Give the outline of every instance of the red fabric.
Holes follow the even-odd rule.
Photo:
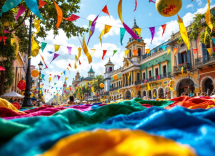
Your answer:
[[[197,49],[193,49],[194,54],[198,53],[197,52]]]
[[[4,107],[0,107],[0,116],[1,118],[6,117],[19,116],[20,116],[22,115],[8,108]]]
[[[81,65],[80,59],[79,61],[79,65]]]
[[[137,5],[137,0],[135,0],[135,7],[134,11],[136,11]]]
[[[21,107],[19,103],[17,102],[13,102],[12,104],[18,109],[22,108]]]
[[[153,107],[153,105],[147,104],[141,104],[142,106],[148,108]]]
[[[40,8],[45,5],[47,4],[47,3],[41,0],[39,0],[39,8]]]
[[[103,50],[103,54],[102,59],[103,60],[105,55],[107,51],[108,50]]]
[[[107,5],[105,5],[105,6],[102,10],[102,11],[110,16],[108,10]]]
[[[166,25],[168,24],[163,24],[165,25],[161,25],[161,26],[163,30],[162,37],[165,31],[166,27]]]
[[[80,17],[76,15],[72,14],[70,17],[67,18],[63,18],[68,21],[73,21],[79,19]]]

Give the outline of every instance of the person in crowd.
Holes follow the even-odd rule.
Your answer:
[[[14,102],[17,102],[17,99],[15,99]]]
[[[181,96],[185,96],[185,95],[184,91],[181,95]]]
[[[192,97],[196,97],[197,96],[196,93],[195,94],[194,92]]]
[[[12,98],[8,101],[11,103],[15,102],[14,101]]]
[[[207,89],[207,96],[210,96],[211,92],[210,89]]]
[[[66,103],[70,105],[74,104],[74,98],[75,97],[71,96],[70,95],[69,99],[70,100]]]

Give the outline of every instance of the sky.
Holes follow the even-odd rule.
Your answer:
[[[88,28],[89,24],[89,20],[93,20],[99,13],[99,18],[98,18],[95,31],[88,45],[88,49],[96,49],[95,53],[92,58],[93,60],[91,64],[89,64],[86,56],[83,51],[80,60],[82,65],[78,65],[77,69],[74,69],[74,59],[78,52],[78,47],[81,47],[78,37],[67,38],[62,29],[59,30],[59,35],[54,37],[53,31],[47,32],[49,36],[45,39],[39,38],[38,41],[48,43],[43,52],[40,49],[40,52],[43,56],[48,67],[48,69],[42,70],[42,74],[45,74],[44,88],[49,90],[52,93],[62,87],[66,76],[68,77],[67,84],[68,86],[72,84],[72,81],[78,70],[81,76],[87,77],[89,71],[91,66],[95,72],[95,75],[99,75],[105,72],[104,66],[110,58],[115,65],[115,70],[123,66],[124,51],[130,37],[130,36],[126,31],[123,41],[123,46],[120,42],[120,28],[122,25],[118,15],[118,6],[119,0],[81,0],[79,13],[74,14],[81,17],[73,23],[78,26]],[[123,21],[131,28],[134,26],[134,17],[138,26],[142,29],[141,36],[146,44],[146,48],[153,48],[168,40],[173,32],[175,33],[179,31],[177,20],[177,15],[170,17],[162,17],[156,10],[155,3],[149,3],[149,0],[137,0],[137,8],[134,12],[135,4],[135,0],[123,0],[122,5],[122,11]],[[191,0],[183,0],[182,8],[178,14],[183,20],[185,27],[189,25],[196,13],[204,13],[207,8],[207,0],[194,0],[192,3]],[[60,50],[56,53],[61,54],[50,64],[54,54],[49,54],[48,51],[54,51],[54,44],[61,45]],[[102,48],[101,46],[99,38],[101,32],[104,28],[105,24],[112,26],[109,33],[102,37]],[[58,80],[57,78],[53,79],[49,85],[49,74],[59,75],[66,69],[66,75],[64,75]],[[41,59],[39,55],[33,59],[31,64],[37,67]],[[149,27],[155,27],[155,36],[151,45],[151,32],[149,31]],[[106,4],[110,15],[110,17],[101,11]],[[167,24],[166,30],[162,38],[162,29],[160,25]],[[67,46],[72,47],[71,55],[68,54]],[[46,101],[53,97],[53,94],[45,96]],[[108,50],[103,60],[102,59],[103,50]],[[89,34],[85,32],[85,41],[87,42]],[[70,72],[67,69],[69,62],[72,66],[72,68],[69,67]],[[214,1],[211,0],[211,7],[215,6]],[[113,57],[113,50],[117,50],[117,52]],[[62,94],[61,90],[58,94]],[[81,35],[80,37],[81,41],[82,41]],[[54,83],[58,83],[55,86]],[[51,87],[55,87],[52,90]]]

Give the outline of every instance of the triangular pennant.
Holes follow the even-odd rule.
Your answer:
[[[61,77],[57,75],[59,81],[60,78]]]
[[[152,41],[154,37],[155,33],[155,27],[149,27],[149,28],[151,32],[152,40],[151,38],[151,43],[152,45]]]
[[[45,48],[47,44],[48,43],[41,42],[42,53]]]
[[[19,8],[15,21],[16,22],[19,17],[25,12],[26,8],[20,4]]]
[[[120,28],[120,41],[121,45],[123,45],[122,43],[123,37],[124,39],[125,31],[126,31],[125,28]]]
[[[207,48],[207,50],[209,54],[210,56],[211,54],[211,48]]]
[[[61,45],[54,45],[55,51],[56,52],[59,50],[60,46]]]
[[[0,67],[0,71],[5,71],[5,67],[4,69],[1,65]]]
[[[105,55],[107,51],[108,50],[103,50],[103,54],[102,59],[103,60]]]
[[[138,50],[133,50],[134,56],[137,56]]]
[[[90,27],[93,21],[89,20],[89,27]]]
[[[96,50],[97,49],[91,49],[91,54],[92,58],[94,54]]]
[[[147,56],[150,52],[150,49],[145,49]]]
[[[102,10],[102,11],[110,16],[108,10],[107,5],[105,5],[105,6]]]
[[[79,65],[81,65],[80,59],[79,61]]]
[[[69,55],[70,54],[71,56],[71,53],[72,47],[67,47]]]
[[[72,14],[71,16],[67,18],[62,18],[68,21],[74,21],[80,18],[79,16]]]
[[[70,62],[68,66],[72,68],[71,63],[70,65]]]
[[[114,50],[113,53],[113,55],[118,51],[116,50]]]
[[[167,49],[167,55],[169,55],[170,49]]]
[[[129,51],[130,50],[125,50],[125,57],[126,57]]]
[[[47,3],[41,0],[39,0],[39,8],[40,8],[47,4]]]
[[[60,54],[54,53],[54,55],[52,61],[49,63],[51,64],[51,62],[57,58],[59,55]]]
[[[137,33],[140,38],[141,36],[141,32],[142,28],[135,28],[135,30]]]
[[[51,81],[52,77],[49,77],[49,84]]]
[[[166,27],[166,25],[168,24],[163,24],[165,25],[161,25],[161,26],[163,30],[162,35],[162,37],[165,31]]]
[[[67,81],[68,77],[65,77],[65,81]]]
[[[193,53],[196,54],[197,53],[197,49],[193,49]]]
[[[174,48],[174,55],[178,53],[178,48]]]
[[[66,75],[66,71],[63,71],[64,75]]]

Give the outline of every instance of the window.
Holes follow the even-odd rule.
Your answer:
[[[149,78],[151,78],[152,74],[151,69],[149,72]]]
[[[164,65],[163,68],[163,75],[167,74],[166,73],[166,65]]]
[[[129,56],[130,58],[132,53],[130,49]]]
[[[182,42],[181,47],[185,46],[184,42],[183,44]]]
[[[175,56],[175,66],[177,66],[177,56]]]
[[[155,71],[155,75],[158,76],[159,75],[158,68],[156,68]]]
[[[112,67],[111,68],[110,66],[109,71],[112,72]]]
[[[182,64],[187,62],[187,54],[188,53],[185,52],[181,53],[182,63]]]
[[[138,56],[141,56],[141,48],[138,48]]]
[[[137,73],[137,81],[141,80],[140,79],[140,73]]]
[[[143,79],[145,79],[146,76],[144,71],[142,78]]]

